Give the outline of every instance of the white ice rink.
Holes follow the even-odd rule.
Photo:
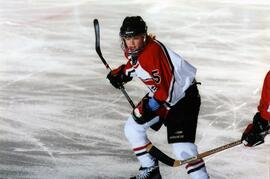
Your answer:
[[[261,89],[264,77],[270,66],[270,0],[203,0],[199,1],[191,0],[73,0],[0,0],[0,178],[10,178],[79,179],[83,178],[94,179],[125,179],[137,173],[139,165],[124,135],[123,128],[126,119],[132,109],[121,92],[113,88],[105,78],[108,72],[95,52],[94,40],[93,19],[98,17],[101,28],[101,44],[104,57],[113,68],[125,62],[122,52],[118,35],[120,26],[124,17],[130,15],[141,15],[147,23],[150,32],[156,35],[158,39],[183,56],[198,69],[197,78],[203,84],[199,87],[202,98],[202,102],[196,142],[201,152],[238,140],[247,124],[251,121],[259,102]],[[207,168],[212,179],[270,179],[270,136],[267,136],[264,144],[254,148],[246,148],[241,145],[205,158]],[[149,131],[150,140],[163,151],[172,156],[171,146],[167,144],[165,126],[157,133]],[[183,167],[173,168],[160,164],[163,179],[189,179]],[[139,101],[146,89],[138,79],[126,85],[127,92],[135,102]]]

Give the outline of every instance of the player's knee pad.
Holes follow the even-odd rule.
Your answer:
[[[134,147],[138,146],[143,145],[149,142],[147,138],[146,131],[146,130],[143,125],[141,125],[137,124],[131,116],[130,116],[127,121],[124,128],[124,132],[126,137],[129,141],[133,147]]]
[[[177,159],[182,160],[189,158],[198,154],[197,147],[195,144],[188,142],[181,142],[177,143],[173,143],[172,145],[175,156],[176,154]]]

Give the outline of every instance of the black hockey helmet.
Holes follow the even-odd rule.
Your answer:
[[[137,16],[126,16],[124,20],[120,29],[120,34],[119,32],[120,37],[132,37],[141,34],[146,34],[147,32],[147,27],[145,21],[141,18],[143,17]]]

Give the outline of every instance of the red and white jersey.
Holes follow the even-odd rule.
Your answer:
[[[186,61],[180,56],[168,48],[160,42],[156,40],[149,38],[143,50],[139,55],[136,64],[132,64],[131,59],[128,59],[128,63],[126,64],[125,71],[126,75],[131,76],[131,77],[136,76],[140,78],[148,87],[156,100],[167,103],[167,105],[172,106],[185,96],[185,91],[192,83],[195,78],[196,70],[193,66]]]
[[[269,71],[266,76],[264,80],[264,84],[263,85],[261,97],[259,107],[258,105],[258,109],[260,113],[263,118],[270,121],[270,71]]]

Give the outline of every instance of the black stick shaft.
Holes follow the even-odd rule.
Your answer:
[[[93,24],[94,22],[95,36],[95,41],[96,39],[95,47],[96,51],[104,65],[105,65],[105,67],[111,71],[112,71],[112,70],[109,65],[104,58],[101,51],[100,44],[100,30],[99,23],[97,19],[94,19]],[[134,110],[135,106],[132,100],[128,94],[127,93],[123,85],[121,85],[120,88],[121,91],[124,95]]]

